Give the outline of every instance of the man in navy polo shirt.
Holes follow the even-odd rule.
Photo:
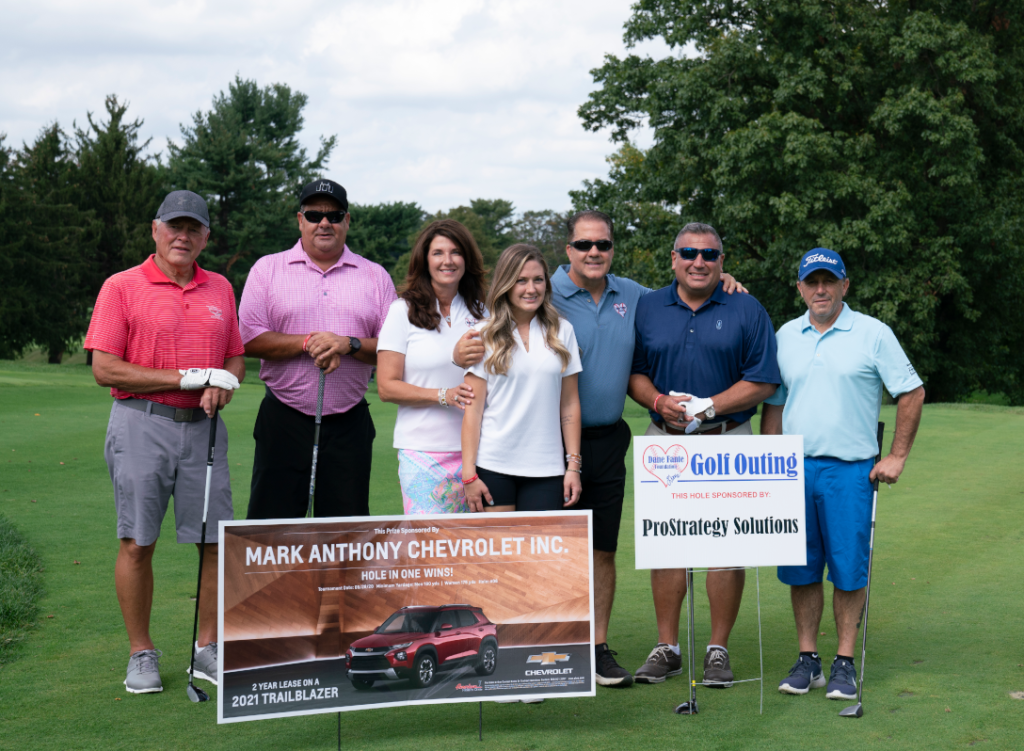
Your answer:
[[[671,256],[676,282],[641,299],[635,321],[635,343],[628,395],[650,410],[652,421],[645,435],[682,435],[693,420],[680,404],[691,396],[674,396],[671,391],[711,400],[711,406],[701,412],[702,423],[692,435],[752,434],[749,422],[758,404],[773,393],[781,380],[777,363],[775,337],[770,318],[759,302],[750,295],[727,296],[722,289],[722,243],[713,226],[690,222],[679,232]],[[651,582],[660,642],[634,676],[638,682],[656,683],[683,672],[678,641],[680,610],[686,591],[686,569],[652,569]],[[728,638],[739,611],[745,576],[742,570],[710,570],[707,579],[712,631],[704,662],[704,684],[725,689],[732,685],[733,677],[728,652]]]
[[[799,267],[797,288],[809,308],[806,314],[785,324],[778,332],[778,352],[782,383],[777,392],[766,401],[761,426],[761,434],[799,434],[804,436],[805,465],[805,528],[807,539],[807,565],[778,567],[779,580],[791,586],[791,597],[797,628],[800,654],[789,675],[780,682],[779,692],[800,695],[826,684],[816,643],[824,605],[823,572],[827,563],[829,580],[834,584],[833,605],[838,642],[826,693],[828,699],[853,700],[857,693],[853,653],[867,582],[873,481],[895,483],[901,475],[919,425],[925,393],[922,383],[890,328],[882,322],[851,310],[843,301],[850,284],[842,258],[830,249],[816,248],[804,255]],[[876,464],[877,445],[876,426],[884,386],[898,401],[895,432],[890,453]]]

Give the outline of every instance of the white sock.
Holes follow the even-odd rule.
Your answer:
[[[674,644],[676,645],[668,645],[675,655],[677,656],[681,655],[681,650],[679,644]]]
[[[728,655],[728,651],[725,647],[718,645],[708,645],[706,652],[710,652],[713,649],[719,649],[727,653]]]

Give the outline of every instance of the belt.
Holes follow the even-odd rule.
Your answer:
[[[581,437],[589,440],[600,439],[609,436],[615,431],[618,426],[619,422],[607,425],[583,427],[581,433]]]
[[[133,398],[127,398],[118,402],[126,407],[170,419],[176,422],[197,422],[208,418],[203,408],[176,408],[143,399]]]
[[[708,429],[701,429],[703,426],[689,435],[698,435],[707,434],[712,435],[728,433],[744,424],[733,420],[729,420],[724,422],[712,424]],[[663,421],[661,424],[661,428],[671,435],[684,435],[686,430],[673,428]]]

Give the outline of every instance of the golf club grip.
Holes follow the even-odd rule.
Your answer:
[[[326,375],[324,370],[321,370],[319,376],[318,384],[317,407],[315,419],[316,423],[320,425],[322,418],[322,413],[324,396],[325,382]]]
[[[876,457],[876,464],[881,461],[883,448],[884,433],[885,423],[880,421],[877,423],[877,445],[878,451]],[[874,485],[877,491],[879,480],[878,482],[877,475]]]

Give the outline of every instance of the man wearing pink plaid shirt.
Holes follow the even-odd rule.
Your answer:
[[[369,479],[375,430],[364,395],[376,362],[377,337],[396,294],[390,275],[380,266],[354,253],[345,243],[350,221],[346,189],[331,180],[316,180],[302,189],[298,217],[301,238],[291,249],[259,259],[249,273],[239,309],[239,327],[247,356],[261,357],[260,376],[267,388],[254,429],[256,443],[248,519],[291,518],[304,516],[308,500],[318,379],[321,368],[326,374],[314,512],[316,516],[368,516]]]

